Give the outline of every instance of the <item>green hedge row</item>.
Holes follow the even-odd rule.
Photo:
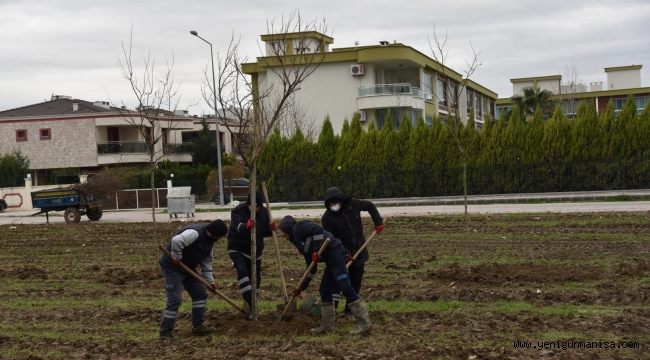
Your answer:
[[[650,188],[650,105],[637,114],[636,103],[630,98],[620,111],[614,111],[611,105],[602,114],[597,114],[593,103],[582,103],[574,119],[567,119],[558,108],[550,119],[544,121],[540,111],[526,118],[515,106],[513,111],[485,124],[480,130],[471,121],[454,135],[453,128],[436,119],[428,127],[420,118],[415,124],[407,118],[403,118],[399,129],[392,129],[392,121],[386,121],[386,126],[378,131],[371,123],[365,131],[357,116],[350,123],[346,121],[340,135],[334,134],[330,121],[326,119],[319,138],[313,141],[298,131],[291,137],[282,137],[278,131],[270,137],[262,155],[258,167],[262,178],[267,180],[272,198],[277,201],[319,200],[327,187],[337,186],[357,197],[368,198],[455,195],[462,194],[462,158],[467,160],[469,194],[480,194]]]

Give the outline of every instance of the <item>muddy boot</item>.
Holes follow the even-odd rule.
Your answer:
[[[246,320],[252,320],[252,311],[250,305],[249,306],[248,302],[244,301],[242,308],[244,311],[244,315]]]
[[[353,328],[350,333],[353,334],[365,334],[369,332],[371,324],[370,322],[369,315],[365,302],[361,299],[360,299],[349,304],[350,309],[352,313],[356,318],[357,322]]]
[[[170,311],[166,310],[163,312],[163,316],[160,327],[159,338],[161,340],[171,340],[173,336],[173,331],[177,313],[174,311]]]
[[[214,333],[215,329],[204,325],[200,325],[200,326],[192,328],[192,335],[195,336],[210,336]]]
[[[324,334],[329,332],[335,330],[336,322],[336,311],[333,303],[329,302],[325,302],[320,304],[321,317],[320,326],[309,330],[313,334]]]

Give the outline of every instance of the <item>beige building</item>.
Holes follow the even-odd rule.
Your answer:
[[[588,101],[594,103],[598,113],[605,111],[610,101],[616,113],[622,109],[629,95],[636,101],[637,112],[642,112],[650,98],[650,87],[641,87],[641,73],[642,65],[629,65],[631,66],[610,67],[604,68],[607,87],[603,90],[603,82],[591,82],[588,86],[582,83],[572,84],[562,84],[562,75],[557,75],[522,78],[516,78],[510,80],[513,85],[513,96],[522,96],[524,87],[537,87],[541,90],[548,90],[554,94],[552,99],[558,102],[566,115],[570,116],[574,115],[580,102]],[[502,98],[497,100],[497,115],[505,111],[511,110],[514,103],[512,98]]]
[[[149,162],[149,154],[145,137],[134,122],[128,119],[130,112],[112,107],[106,102],[89,102],[65,96],[54,95],[50,101],[0,112],[0,154],[4,154],[17,150],[29,158],[35,186],[60,181],[57,177],[67,177],[66,181],[71,181],[70,177],[83,177],[98,171],[101,167],[128,164],[145,164]],[[176,162],[192,162],[190,140],[201,128],[201,118],[188,116],[185,111],[175,112],[159,111],[153,126],[145,125],[145,135],[154,134],[154,138],[162,138],[154,147],[156,158]],[[226,152],[232,152],[232,140],[230,134],[225,128],[220,126],[219,133]],[[207,120],[213,132],[215,127],[214,118]]]
[[[301,86],[294,99],[304,113],[322,122],[328,115],[335,131],[339,134],[346,119],[350,120],[358,113],[363,124],[373,123],[381,129],[389,113],[398,127],[403,115],[408,115],[414,123],[421,117],[429,125],[435,116],[445,119],[449,113],[453,99],[458,99],[461,116],[466,122],[469,112],[474,110],[476,124],[480,127],[488,114],[494,116],[497,94],[472,80],[464,82],[461,74],[439,63],[430,57],[407,45],[382,41],[379,45],[329,49],[335,39],[317,32],[306,32],[260,36],[266,45],[266,56],[258,57],[255,63],[244,64],[244,72],[251,75],[261,94],[270,89],[283,88],[280,79],[274,70],[278,65],[278,52],[288,59],[299,57],[305,53],[322,55],[322,62]],[[466,89],[462,88],[461,83],[466,83]]]

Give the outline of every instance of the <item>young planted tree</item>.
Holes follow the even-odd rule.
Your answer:
[[[450,74],[446,64],[448,57],[447,33],[443,39],[439,38],[434,27],[433,39],[428,39],[433,59],[437,61],[440,65],[440,74],[443,84],[443,94],[436,94],[437,100],[448,99],[447,104],[448,114],[446,119],[450,134],[458,151],[459,161],[462,167],[462,184],[463,190],[465,219],[469,222],[467,206],[468,187],[467,180],[468,182],[467,170],[469,161],[475,155],[470,153],[470,149],[474,148],[473,144],[466,143],[467,140],[474,141],[477,137],[463,137],[463,125],[461,113],[461,97],[466,95],[467,83],[476,71],[481,65],[479,58],[479,54],[470,42],[470,46],[472,53],[472,57],[466,61],[466,66],[462,78],[459,82],[455,82]]]
[[[179,92],[180,84],[175,81],[174,74],[174,63],[173,58],[165,62],[165,66],[159,69],[154,58],[149,54],[144,56],[139,69],[134,60],[132,49],[133,40],[132,35],[128,44],[122,43],[123,57],[119,62],[123,78],[128,82],[136,104],[135,110],[128,110],[126,102],[122,100],[122,105],[118,110],[122,118],[129,124],[136,128],[145,145],[148,156],[148,162],[151,197],[151,211],[154,230],[151,235],[155,234],[156,222],[156,214],[155,171],[159,163],[165,154],[164,147],[169,131],[175,127],[175,115],[181,99]]]
[[[267,33],[272,35],[274,40],[269,43],[270,54],[260,59],[256,67],[265,69],[251,79],[244,71],[244,62],[247,60],[239,55],[239,43],[233,36],[224,53],[217,53],[216,70],[216,79],[214,87],[207,73],[204,89],[204,99],[214,109],[219,108],[229,112],[232,120],[224,124],[230,133],[240,133],[235,138],[235,146],[245,166],[249,169],[251,188],[251,208],[255,209],[255,193],[257,186],[257,165],[268,138],[276,127],[280,126],[292,104],[293,96],[299,91],[306,80],[313,74],[323,61],[325,56],[324,49],[316,48],[289,54],[288,40],[300,44],[307,44],[309,33],[317,32],[325,35],[328,30],[324,20],[305,21],[297,10],[278,22],[272,20],[267,23]],[[254,227],[251,236],[251,259],[257,259],[256,232]],[[252,317],[257,319],[257,290],[254,285],[252,297]],[[251,275],[251,283],[256,284],[256,262],[252,260]],[[251,211],[252,219],[255,220],[255,211]]]

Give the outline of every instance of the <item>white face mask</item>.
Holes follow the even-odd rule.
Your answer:
[[[336,212],[340,210],[341,208],[341,204],[339,203],[334,203],[336,204],[332,204],[329,208],[331,211]]]

